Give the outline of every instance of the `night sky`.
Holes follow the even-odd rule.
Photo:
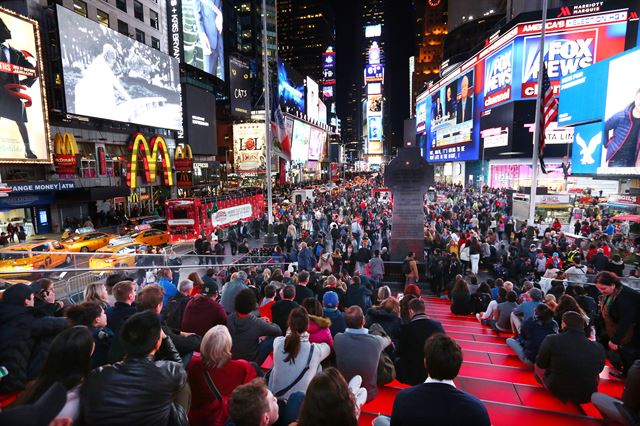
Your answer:
[[[385,27],[383,35],[386,45],[385,93],[388,103],[386,107],[390,112],[390,121],[386,136],[388,148],[402,145],[403,120],[409,116],[409,86],[408,65],[409,57],[414,54],[415,46],[415,19],[412,0],[386,0],[385,5]],[[359,86],[363,86],[363,67],[361,54],[364,35],[360,17],[363,0],[331,0],[336,19],[337,85],[337,110],[339,118],[344,120],[350,84],[355,81]]]

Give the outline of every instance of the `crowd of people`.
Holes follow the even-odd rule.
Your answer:
[[[621,260],[636,250],[625,229],[613,224],[605,215],[589,217],[581,240],[571,240],[554,223],[540,229],[515,222],[505,193],[439,185],[425,197],[424,253],[408,253],[400,268],[405,280],[397,294],[386,283],[391,227],[391,199],[376,198],[372,190],[382,184],[379,178],[359,177],[334,190],[316,191],[315,198],[288,203],[285,196],[276,199],[274,230],[279,240],[266,265],[240,267],[210,264],[208,253],[197,252],[207,271],[180,279],[179,271],[159,265],[158,279],[151,281],[119,272],[86,287],[83,302],[68,306],[58,303],[51,280],[43,279],[6,288],[0,305],[0,382],[0,422],[34,418],[31,424],[166,425],[356,425],[363,405],[377,397],[379,387],[396,380],[411,386],[397,395],[390,417],[378,416],[375,425],[450,424],[491,425],[486,407],[475,397],[454,387],[463,361],[462,351],[439,322],[428,317],[424,294],[450,298],[452,314],[475,315],[480,322],[509,337],[507,343],[544,386],[561,400],[577,403],[593,401],[605,417],[630,425],[638,419],[640,404],[640,294],[622,283],[636,273]],[[596,392],[606,358],[615,366],[614,379],[625,379],[625,392],[621,401]],[[233,228],[236,238],[259,238],[264,225],[260,221]],[[221,253],[226,249],[222,239],[204,235],[195,246],[222,246]]]

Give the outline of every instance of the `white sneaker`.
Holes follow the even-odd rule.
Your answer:
[[[359,409],[366,403],[368,394],[366,389],[365,388],[361,388],[353,395],[355,395],[357,408]]]
[[[361,389],[362,382],[362,378],[360,375],[356,375],[349,381],[348,386],[351,392],[354,396],[356,396],[358,391]]]
[[[480,313],[476,313],[476,315],[475,315],[478,321],[481,322],[482,320],[481,315]]]

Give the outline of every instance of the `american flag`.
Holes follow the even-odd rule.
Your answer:
[[[550,124],[556,120],[558,113],[558,100],[554,97],[553,88],[549,79],[546,66],[544,66],[542,80],[542,91],[541,114],[538,147],[538,151],[541,171],[545,174],[547,173],[544,161],[544,152],[546,135],[546,131]]]
[[[286,131],[285,119],[280,106],[278,93],[275,89],[271,98],[271,120],[272,140],[276,149],[280,151],[279,153],[288,161],[291,161],[291,142]]]

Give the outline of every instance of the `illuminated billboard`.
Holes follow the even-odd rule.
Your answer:
[[[379,37],[381,36],[382,28],[381,24],[377,24],[373,25],[369,25],[365,27],[365,37],[368,38],[374,38]]]
[[[318,120],[319,114],[319,87],[317,83],[312,79],[310,77],[306,77],[305,90],[306,88],[306,113],[310,120]]]
[[[263,123],[244,123],[233,125],[234,155],[235,172],[239,174],[257,174],[266,172],[266,156],[265,133],[265,127]]]
[[[170,55],[176,59],[210,74],[222,80],[225,79],[224,45],[223,34],[223,0],[167,0],[167,6],[169,41],[169,47]]]
[[[481,116],[493,108],[515,101],[534,101],[537,93],[537,80],[539,72],[539,42],[541,22],[525,22],[511,28],[467,61],[451,69],[447,75],[416,99],[416,131],[423,135],[420,139],[422,151],[429,162],[468,160],[477,160],[483,139],[496,147],[515,139],[504,126],[495,126],[490,123],[481,137],[480,130]],[[624,51],[628,16],[627,10],[616,10],[583,16],[567,16],[548,20],[544,57],[550,80],[556,96],[560,95],[560,80],[570,74],[582,71],[586,73],[591,65]],[[471,104],[460,107],[462,80],[466,77],[470,90]],[[552,135],[548,143],[552,143],[557,135],[569,135],[565,128],[559,127]],[[560,143],[568,143],[569,139],[563,139]]]
[[[57,12],[67,111],[73,114],[176,130],[182,130],[182,111],[178,61],[157,50],[147,46],[63,7],[58,5]]]
[[[310,136],[308,154],[308,160],[313,161],[320,161],[322,158],[326,141],[326,132],[320,129],[315,127],[311,127],[310,132]]]
[[[368,83],[383,82],[384,78],[384,66],[380,64],[368,64],[365,68],[365,82]]]
[[[292,162],[300,162],[304,163],[308,160],[310,137],[311,126],[308,124],[299,120],[294,120],[292,146]]]
[[[0,9],[0,42],[3,46],[0,50],[0,80],[2,84],[0,91],[0,162],[50,162],[50,138],[47,117],[47,107],[44,81],[42,77],[43,69],[39,29],[37,22],[4,9]]]
[[[282,61],[278,59],[278,93],[280,102],[283,107],[291,113],[299,112],[300,113],[305,113],[305,81],[292,69]]]

